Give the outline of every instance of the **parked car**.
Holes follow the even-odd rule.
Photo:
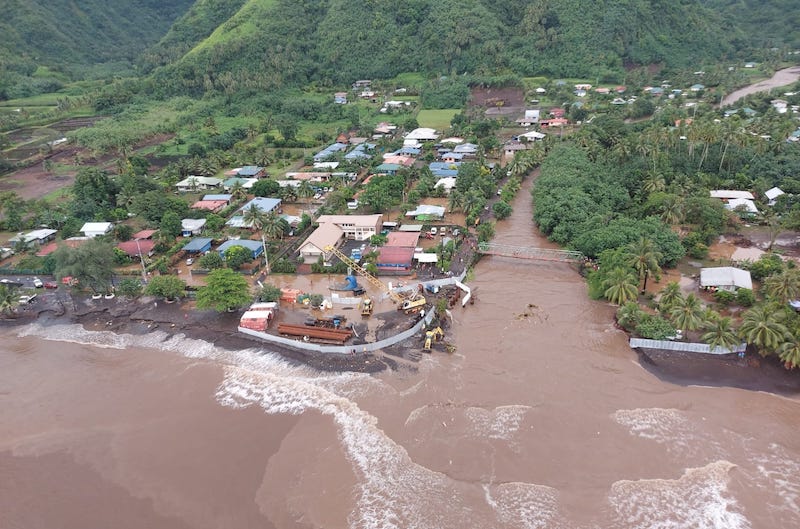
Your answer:
[[[19,297],[19,304],[28,304],[33,303],[37,296],[38,295],[35,294],[31,295],[23,295]]]
[[[186,260],[186,264],[187,266],[191,266],[194,262],[194,259],[192,258],[187,258]]]
[[[42,280],[37,277],[33,279],[33,284],[35,288],[43,288],[44,284]]]
[[[437,235],[438,232],[438,228],[436,227],[432,227],[430,230],[430,234],[434,236]]]
[[[54,282],[50,281],[46,282],[43,285],[45,289],[56,289],[58,288],[58,284]]]
[[[458,237],[460,233],[459,229],[455,228],[452,233],[453,237]]]

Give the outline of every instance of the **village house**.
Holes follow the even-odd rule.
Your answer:
[[[538,123],[540,118],[540,109],[532,109],[530,110],[525,110],[524,116],[516,120],[519,125],[523,127],[529,127],[533,125]]]
[[[244,166],[237,171],[237,176],[244,178],[254,178],[259,179],[267,176],[266,169],[262,167],[258,166]]]
[[[701,268],[700,277],[700,285],[702,289],[717,290],[723,290],[733,292],[741,288],[752,289],[752,282],[751,275],[749,271],[733,267],[714,267],[710,268]]]
[[[251,227],[244,219],[245,212],[249,209],[254,206],[261,212],[265,214],[268,214],[274,211],[280,213],[281,199],[264,197],[255,197],[239,209],[226,223],[227,226],[237,228],[249,228]]]
[[[197,237],[190,240],[187,244],[183,246],[182,251],[192,254],[198,254],[202,255],[210,251],[212,246],[212,239],[210,238]]]
[[[768,200],[768,206],[774,206],[776,202],[778,197],[785,194],[779,187],[773,187],[765,192],[764,194]]]
[[[324,249],[330,246],[336,248],[342,243],[344,236],[344,232],[340,227],[333,223],[324,223],[319,225],[299,247],[299,254],[305,264],[315,264],[321,256],[324,262],[331,257]]]
[[[198,190],[203,190],[215,188],[220,186],[222,182],[220,178],[201,176],[192,175],[174,185],[179,192],[192,192]]]
[[[206,219],[182,219],[181,224],[182,226],[181,231],[182,231],[181,235],[184,237],[189,237],[196,236],[202,234],[204,227],[206,223]]]
[[[338,92],[334,93],[334,103],[337,104],[347,104],[347,92]]]
[[[113,228],[113,223],[109,222],[86,222],[79,231],[85,235],[85,237],[89,238],[93,238],[104,235],[110,233]]]
[[[324,224],[333,224],[340,228],[347,239],[362,241],[367,240],[374,235],[379,234],[381,230],[382,218],[382,214],[374,214],[372,215],[321,215],[317,220],[320,226]]]
[[[42,228],[25,233],[21,233],[9,239],[9,244],[16,245],[24,242],[25,245],[39,246],[55,239],[57,230],[52,229]]]
[[[263,244],[259,241],[245,239],[232,239],[221,244],[217,250],[220,255],[224,258],[226,250],[236,246],[243,247],[249,251],[251,259],[255,259],[264,252]]]
[[[510,142],[503,146],[503,150],[505,158],[513,158],[517,152],[527,150],[527,146],[525,144],[518,142]]]

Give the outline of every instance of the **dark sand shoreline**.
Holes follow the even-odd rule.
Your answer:
[[[115,299],[90,300],[73,297],[26,307],[17,318],[1,320],[4,326],[22,325],[34,322],[76,323],[88,330],[114,332],[120,334],[142,335],[157,330],[173,335],[182,334],[189,338],[205,341],[228,350],[260,348],[266,351],[276,353],[291,361],[310,366],[321,371],[347,371],[371,373],[402,368],[408,369],[408,363],[393,360],[392,355],[400,357],[405,349],[419,347],[418,343],[402,342],[381,353],[321,354],[259,341],[237,331],[239,312],[219,314],[213,311],[197,311],[189,301],[167,303],[149,298],[137,300]],[[641,366],[659,379],[674,384],[684,386],[696,385],[718,387],[733,387],[782,395],[794,395],[800,393],[800,376],[795,372],[784,369],[777,357],[763,358],[750,351],[744,359],[732,354],[724,356],[636,350]]]

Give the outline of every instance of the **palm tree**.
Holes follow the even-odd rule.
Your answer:
[[[661,270],[658,263],[662,256],[660,252],[656,250],[652,241],[646,237],[642,237],[638,240],[628,245],[627,250],[628,254],[624,262],[636,270],[639,276],[639,280],[642,285],[642,294],[646,289],[647,278],[652,274],[660,274]]]
[[[298,197],[297,192],[293,186],[289,185],[281,188],[279,194],[282,201],[286,203],[291,203],[296,202]]]
[[[702,335],[701,340],[709,345],[712,350],[718,347],[731,350],[740,343],[735,330],[732,325],[732,318],[728,317],[722,317],[717,314],[706,325],[707,332]]]
[[[16,304],[16,289],[4,284],[0,284],[0,312],[4,315],[11,315]]]
[[[622,305],[637,298],[636,278],[634,274],[625,268],[616,268],[608,274],[602,285],[605,288],[604,295],[610,302],[618,305]]]
[[[689,331],[697,330],[703,325],[703,307],[700,299],[694,293],[690,293],[687,297],[677,300],[670,312],[670,315],[677,328]]]
[[[785,304],[800,297],[800,269],[794,268],[786,268],[781,272],[767,278],[764,283],[765,290],[768,296],[774,300],[779,302]]]
[[[631,301],[624,304],[617,310],[616,315],[617,323],[622,327],[628,330],[635,328],[644,313],[637,303]]]
[[[272,239],[279,238],[283,238],[287,227],[287,221],[279,216],[276,212],[272,211],[267,213],[261,225],[262,232],[266,234],[266,236]]]
[[[665,190],[666,186],[666,181],[663,175],[656,171],[649,171],[643,181],[642,190],[648,194]]]
[[[664,223],[671,225],[675,225],[680,223],[684,220],[683,201],[678,195],[674,195],[671,197],[666,199],[662,207],[660,218]]]
[[[297,196],[303,199],[307,199],[315,195],[315,191],[313,187],[308,180],[303,180],[297,188]]]
[[[464,204],[464,194],[460,191],[456,189],[452,189],[449,195],[448,205],[450,213],[451,212],[462,209]]]
[[[676,304],[683,302],[683,295],[679,283],[675,281],[671,281],[660,291],[659,306],[659,310],[665,313],[669,313]]]
[[[230,191],[231,195],[234,200],[239,200],[247,197],[247,192],[242,183],[242,181],[237,179],[233,184]]]
[[[739,336],[757,347],[761,355],[765,356],[780,347],[788,331],[783,322],[784,314],[773,305],[756,306],[745,312],[739,331]]]
[[[267,215],[259,208],[255,204],[251,204],[251,206],[245,210],[243,217],[243,223],[259,231],[261,238],[265,262],[266,273],[269,274],[270,270],[265,237],[264,228],[267,221]]]
[[[788,333],[784,338],[784,342],[779,346],[777,351],[779,358],[783,361],[786,368],[792,369],[799,365],[800,365],[800,336],[796,333]]]

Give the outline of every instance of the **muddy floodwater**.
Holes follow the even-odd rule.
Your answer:
[[[731,105],[740,99],[749,95],[789,85],[800,79],[800,66],[795,66],[777,71],[771,78],[741,88],[724,97],[721,106],[726,106]]]
[[[0,528],[471,528],[708,528],[723,529],[800,527],[800,404],[795,398],[739,389],[673,385],[642,368],[624,335],[612,325],[613,306],[587,299],[585,283],[570,265],[491,257],[480,261],[471,285],[477,288],[477,304],[453,312],[455,353],[424,356],[417,372],[385,372],[378,375],[320,373],[258,349],[227,352],[210,344],[158,334],[135,337],[85,331],[76,326],[32,326],[4,330],[0,366]],[[532,227],[528,181],[514,203],[514,216],[497,227],[498,242],[539,247],[548,244]]]

